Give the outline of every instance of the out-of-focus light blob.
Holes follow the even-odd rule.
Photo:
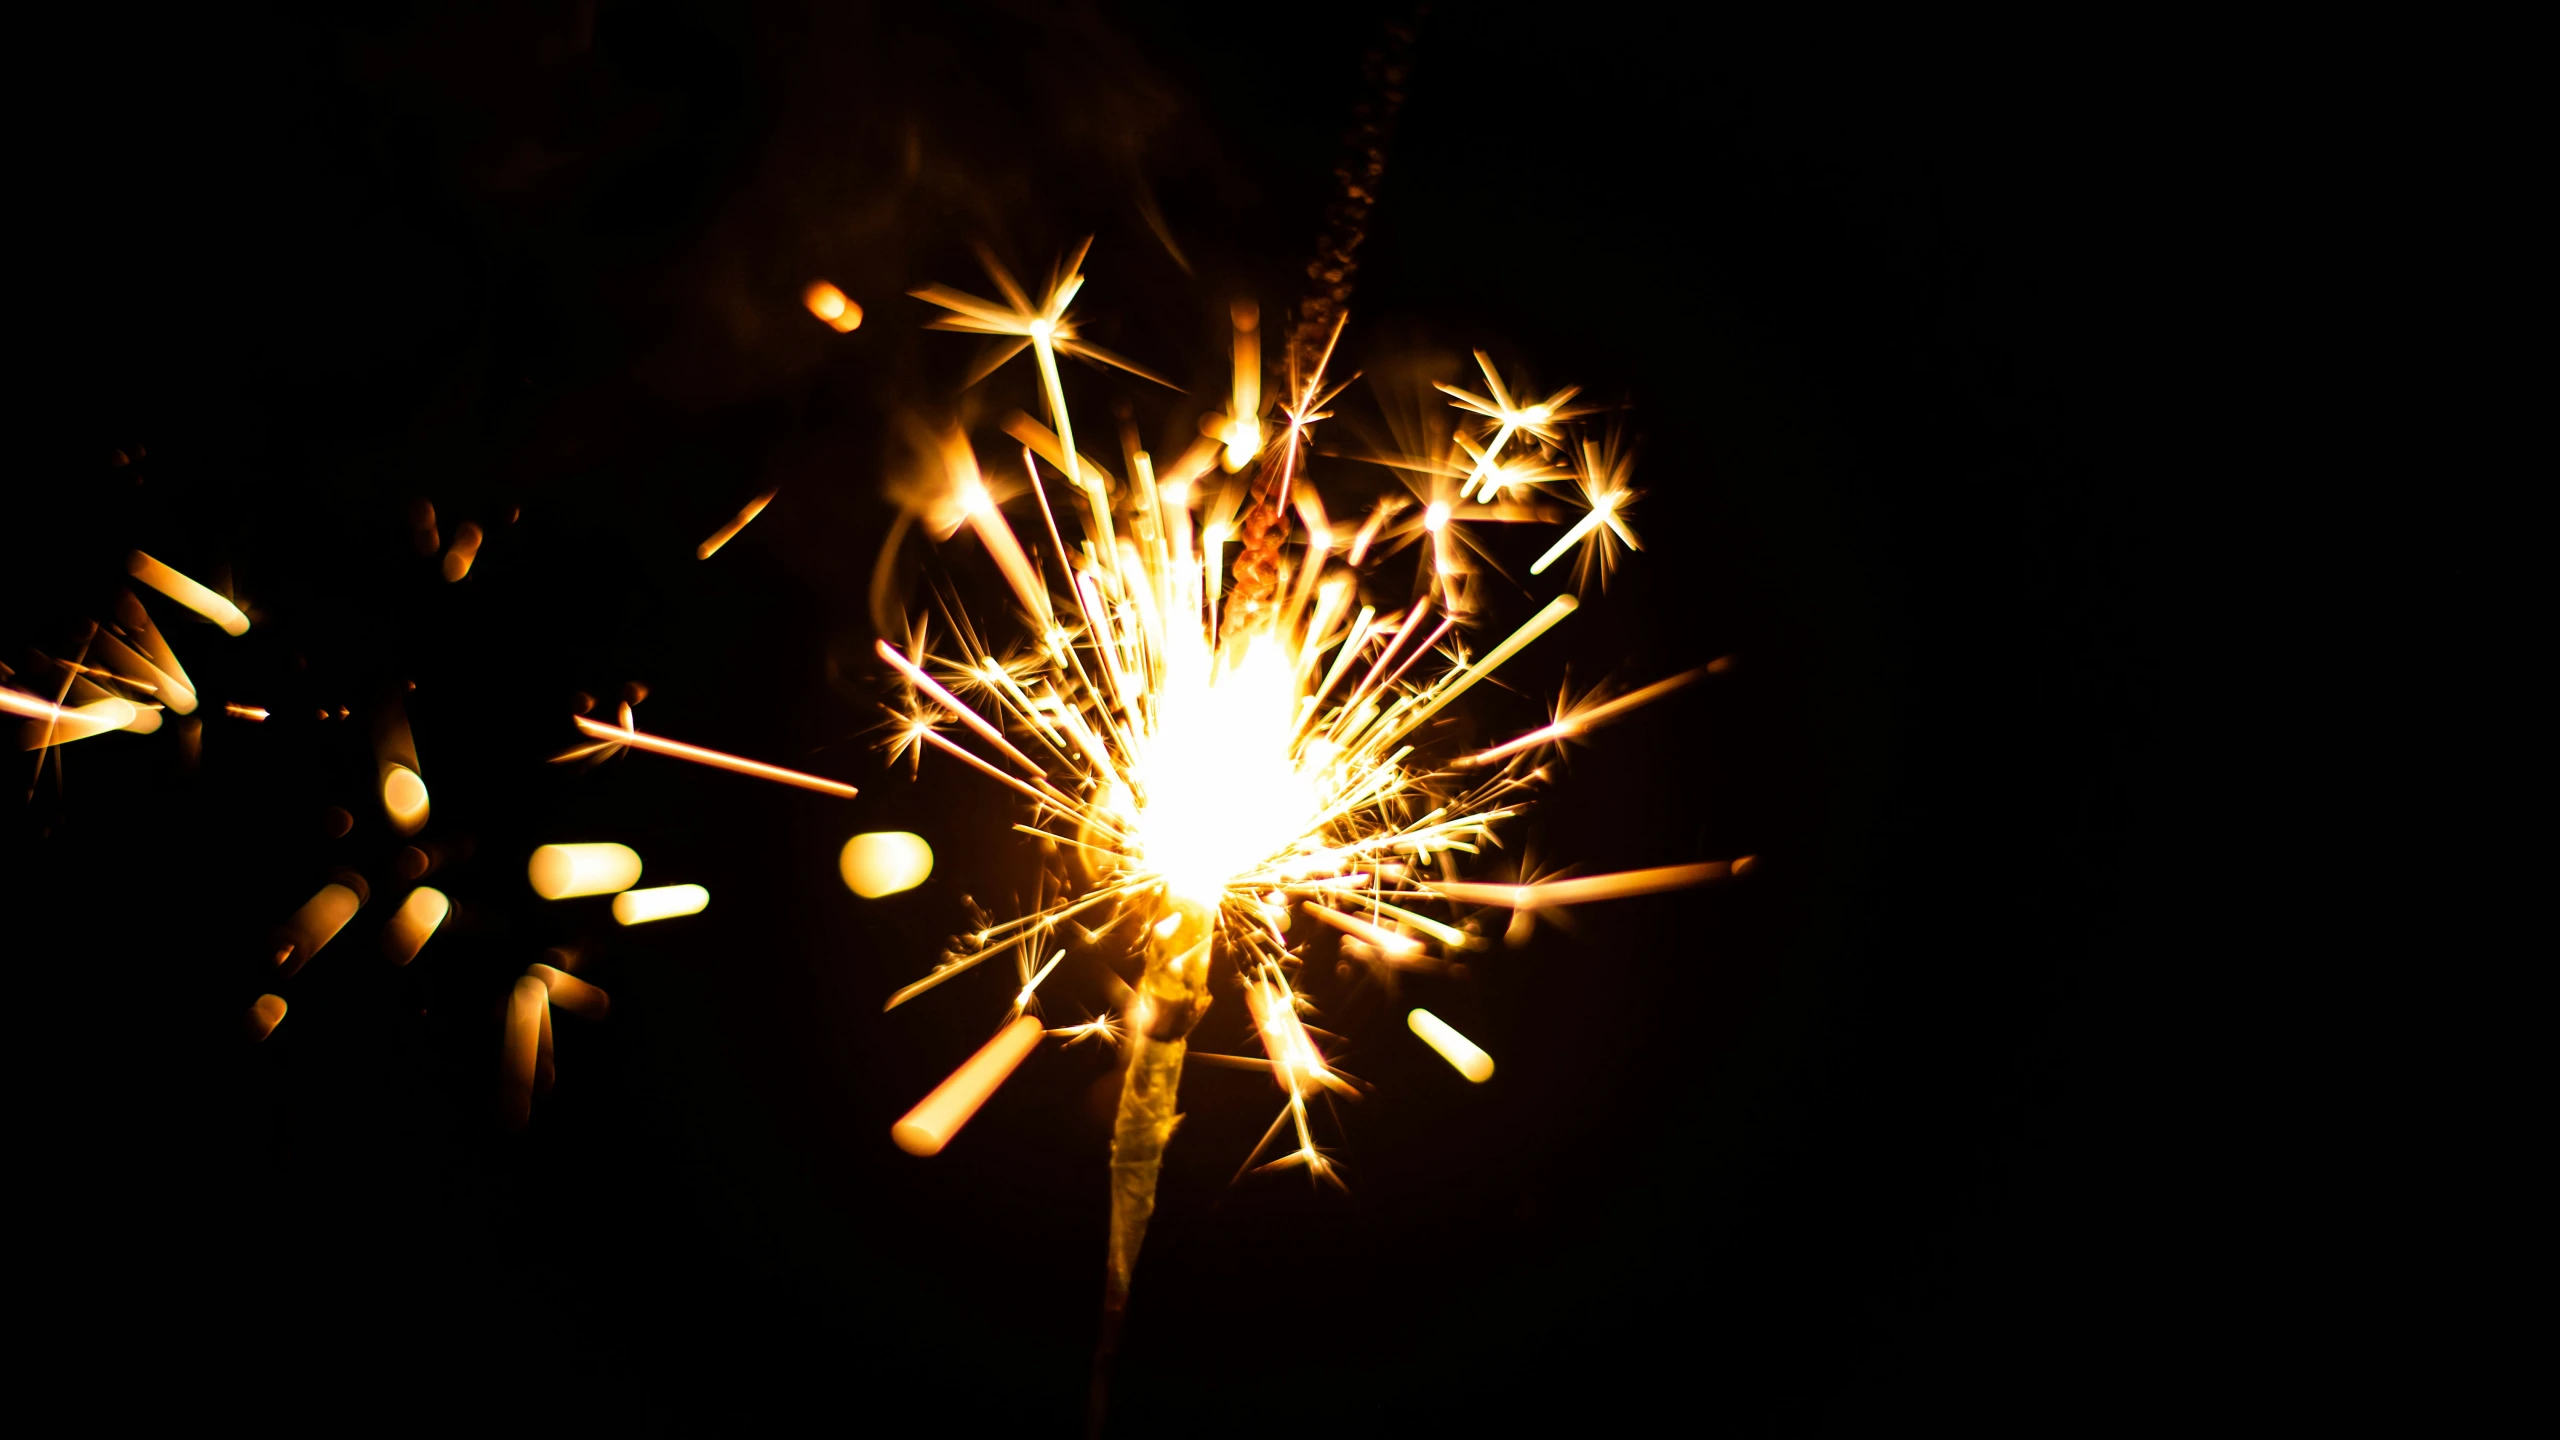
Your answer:
[[[601,741],[665,755],[760,778],[769,779],[845,799],[855,798],[859,792],[855,786],[639,732],[626,726],[609,725],[580,716],[571,717],[582,734]]]
[[[696,551],[697,560],[707,560],[713,556],[760,514],[779,491],[769,490],[751,500],[717,531],[698,545]]]
[[[321,817],[321,827],[324,833],[331,838],[342,838],[351,832],[353,821],[352,814],[341,807],[331,806],[323,810]]]
[[[529,859],[528,876],[534,891],[543,898],[552,900],[621,892],[634,885],[642,872],[642,858],[629,847],[614,843],[549,844],[538,848]]]
[[[484,538],[483,530],[475,522],[464,522],[455,531],[454,538],[441,563],[441,574],[448,583],[458,582],[469,574]]]
[[[903,1151],[918,1156],[931,1156],[942,1150],[1037,1044],[1045,1029],[1036,1016],[1018,1016],[892,1127],[892,1139]]]
[[[629,926],[698,913],[708,906],[709,896],[707,888],[697,884],[682,884],[637,890],[628,890],[616,895],[612,904],[612,915],[618,924]]]
[[[450,914],[451,906],[449,898],[437,889],[422,886],[414,889],[384,928],[385,955],[396,965],[407,965]]]
[[[193,612],[214,623],[226,633],[235,636],[245,634],[250,625],[247,617],[233,602],[141,551],[135,550],[128,557],[128,571],[137,579]]]
[[[246,1011],[247,1028],[252,1042],[263,1042],[287,1014],[288,1004],[280,997],[271,993],[261,995]]]
[[[510,1130],[521,1130],[528,1121],[539,1056],[542,1023],[548,1004],[548,991],[540,980],[529,975],[518,978],[509,997],[499,1095],[501,1122]]]
[[[530,966],[527,973],[542,981],[547,986],[552,1005],[590,1019],[603,1019],[609,1014],[610,998],[606,991],[547,963],[538,962]]]
[[[297,971],[326,945],[356,913],[366,898],[358,889],[346,883],[333,882],[322,887],[309,901],[284,922],[277,936],[283,947],[277,958],[278,965],[287,967],[287,974]]]
[[[429,814],[429,796],[423,779],[413,770],[396,763],[386,767],[381,783],[382,798],[386,814],[399,834],[411,834],[423,826]]]
[[[1415,1008],[1409,1013],[1408,1023],[1413,1032],[1472,1083],[1484,1083],[1494,1072],[1494,1061],[1484,1050],[1427,1009]]]
[[[911,832],[895,831],[860,833],[847,841],[841,852],[840,867],[844,881],[853,892],[867,899],[876,899],[916,888],[931,876],[934,858],[929,843]]]
[[[373,735],[379,787],[384,810],[396,834],[409,836],[424,827],[429,815],[429,797],[413,736],[401,700],[396,694],[375,710]]]
[[[822,280],[810,284],[803,294],[803,303],[812,315],[828,324],[840,333],[848,333],[860,327],[863,316],[862,308],[835,285]]]

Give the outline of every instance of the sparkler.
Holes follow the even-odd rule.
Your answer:
[[[1523,885],[1461,881],[1457,856],[1477,854],[1547,776],[1538,754],[1693,681],[1692,672],[1580,710],[1451,765],[1430,760],[1444,711],[1575,612],[1577,597],[1560,593],[1504,638],[1480,650],[1458,629],[1477,609],[1458,589],[1461,522],[1540,518],[1528,497],[1570,483],[1587,512],[1531,569],[1535,576],[1578,549],[1578,579],[1605,576],[1609,545],[1632,547],[1630,461],[1615,441],[1585,441],[1572,386],[1523,402],[1479,353],[1488,396],[1443,385],[1463,416],[1449,455],[1388,457],[1386,465],[1438,477],[1424,507],[1393,496],[1358,521],[1332,519],[1309,471],[1314,430],[1344,386],[1327,378],[1344,316],[1300,356],[1264,414],[1255,308],[1234,306],[1235,378],[1226,412],[1201,417],[1202,442],[1160,473],[1125,425],[1121,474],[1081,453],[1057,357],[1064,354],[1156,378],[1085,341],[1069,308],[1083,284],[1080,247],[1035,298],[982,251],[999,303],[935,284],[912,293],[949,313],[934,325],[996,338],[967,380],[973,385],[1029,349],[1049,425],[1017,415],[1003,427],[1020,445],[1034,527],[1017,537],[962,435],[935,436],[937,536],[968,526],[990,553],[1031,631],[1017,649],[1000,651],[954,610],[945,650],[878,644],[908,698],[893,715],[892,758],[940,751],[1027,800],[1030,832],[1067,857],[1055,901],[959,940],[936,970],[889,997],[891,1009],[1007,953],[1025,980],[998,1035],[896,1127],[897,1143],[918,1155],[937,1152],[1044,1032],[1024,1012],[1058,960],[1031,971],[1049,936],[1072,919],[1094,934],[1137,920],[1136,983],[1118,986],[1127,1064],[1112,1137],[1104,1354],[1111,1348],[1153,1207],[1190,1034],[1218,993],[1241,991],[1266,1058],[1285,1103],[1246,1169],[1284,1132],[1296,1143],[1268,1165],[1340,1183],[1310,1124],[1310,1095],[1355,1089],[1311,1039],[1303,949],[1287,935],[1293,909],[1341,935],[1344,951],[1394,966],[1433,967],[1484,944],[1472,929],[1415,907],[1540,909],[1698,884],[1741,867],[1715,863]],[[1472,1082],[1490,1079],[1492,1057],[1436,1016],[1414,1009],[1410,1027]],[[1363,605],[1359,580],[1379,581],[1381,557],[1420,539],[1411,603]],[[1250,497],[1207,495],[1193,483],[1217,469],[1251,473]],[[1115,1028],[1106,1021],[1047,1030],[1071,1041]]]

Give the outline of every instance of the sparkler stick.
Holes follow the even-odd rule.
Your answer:
[[[1163,1150],[1177,1120],[1175,1106],[1187,1036],[1210,1002],[1208,975],[1213,927],[1209,911],[1198,900],[1172,898],[1165,920],[1149,928],[1145,966],[1130,1013],[1130,1057],[1114,1128],[1110,1166],[1112,1211],[1106,1275],[1106,1325],[1116,1328],[1118,1316],[1125,1311],[1133,1269],[1152,1213]]]
[[[606,743],[634,748],[796,786],[845,799],[855,798],[858,789],[846,784],[640,732],[626,726],[609,725],[580,715],[571,717],[581,733]]]
[[[247,617],[235,604],[192,579],[137,549],[128,556],[128,570],[136,578],[184,607],[213,622],[226,633],[235,636],[245,634],[250,625]]]

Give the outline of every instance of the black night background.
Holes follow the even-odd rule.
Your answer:
[[[15,438],[0,646],[66,654],[140,547],[244,598],[247,636],[165,620],[211,711],[192,767],[169,735],[87,740],[11,810],[12,960],[72,963],[81,998],[52,1000],[31,1124],[89,1160],[42,1172],[66,1206],[64,1328],[92,1407],[307,1430],[1072,1432],[1081,1425],[1101,1277],[1109,1064],[1096,1047],[1040,1050],[943,1156],[915,1160],[888,1127],[982,1038],[1000,981],[879,1012],[980,900],[1001,913],[1031,873],[1011,798],[949,765],[885,769],[868,594],[905,407],[948,393],[973,342],[924,332],[914,284],[984,289],[971,241],[1033,275],[1094,234],[1082,312],[1109,345],[1214,396],[1229,298],[1294,305],[1386,14],[1370,6],[595,4],[251,7],[93,32],[42,60],[78,99],[20,191],[43,359]],[[2153,597],[2173,580],[2144,508],[2169,231],[2193,222],[2151,39],[1606,6],[1438,8],[1421,22],[1351,302],[1350,364],[1473,349],[1627,411],[1645,543],[1503,703],[1529,723],[1560,681],[1648,680],[1729,654],[1731,669],[1597,737],[1519,833],[1536,859],[1599,871],[1757,854],[1750,877],[1606,906],[1412,990],[1499,1058],[1493,1083],[1467,1086],[1375,994],[1327,1020],[1378,1094],[1343,1113],[1347,1196],[1284,1175],[1227,1181],[1270,1109],[1253,1074],[1193,1072],[1114,1385],[1109,1433],[1837,1433],[2089,1433],[2174,1409],[2224,1362],[2180,1321],[2193,1166],[2168,1135],[2183,1059],[2142,1017],[2179,966],[2145,924],[2166,826]],[[397,894],[361,716],[404,681],[456,915],[413,966],[384,966],[368,938]],[[612,1017],[557,1024],[559,1083],[519,1136],[494,1121],[500,1006],[527,962],[586,936]],[[525,853],[557,839],[618,839],[714,898],[701,916],[627,931],[526,889]],[[851,803],[644,755],[559,767],[575,692],[611,704],[636,682],[641,727],[854,783]],[[263,1045],[241,1036],[268,928],[338,866],[373,878],[373,904],[287,991],[291,1014]],[[938,865],[919,891],[863,902],[835,874],[848,835],[919,831]],[[417,499],[489,536],[462,584],[410,546]],[[1084,406],[1126,393],[1160,445],[1200,407],[1083,371]],[[868,312],[840,336],[798,303],[823,277]],[[774,505],[709,562],[693,545],[765,489]],[[1019,368],[991,380],[989,407],[1029,403]]]

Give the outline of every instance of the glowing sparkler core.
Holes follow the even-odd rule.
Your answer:
[[[1194,632],[1172,645],[1165,682],[1157,692],[1157,729],[1141,740],[1132,773],[1144,798],[1131,818],[1139,859],[1162,878],[1175,898],[1214,907],[1230,885],[1253,873],[1314,829],[1323,809],[1321,778],[1292,759],[1296,667],[1277,640],[1255,636],[1223,674],[1214,674],[1205,641]]]

